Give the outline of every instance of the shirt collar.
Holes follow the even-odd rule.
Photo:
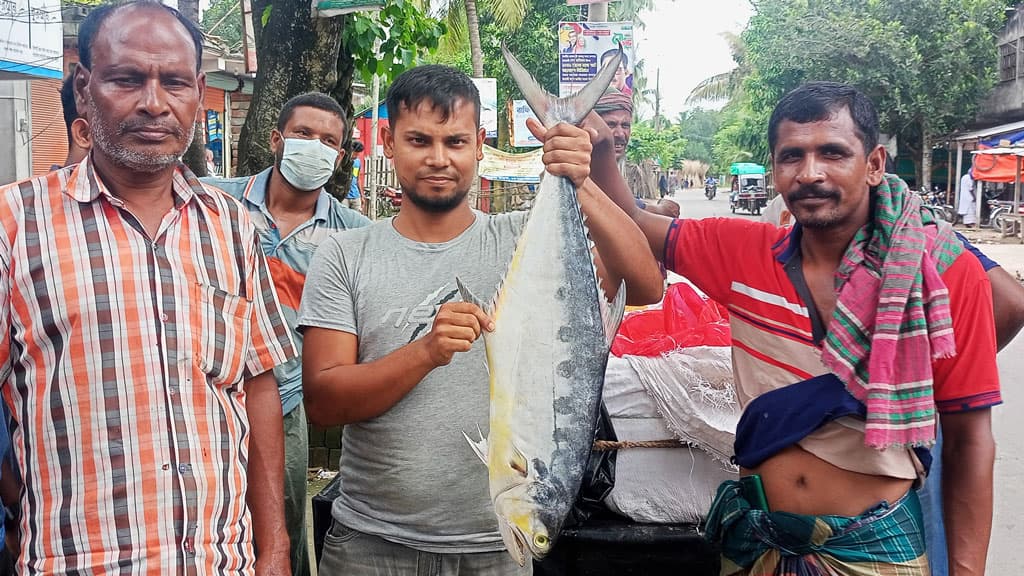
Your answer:
[[[787,234],[772,247],[776,260],[783,264],[788,262],[800,248],[800,244],[802,237],[802,227],[799,223],[795,223]]]
[[[119,206],[123,202],[112,194],[100,178],[92,161],[91,153],[74,168],[63,193],[81,203],[91,203],[102,195],[114,204]],[[185,205],[197,196],[210,208],[216,210],[216,204],[209,191],[202,185],[198,179],[184,164],[179,161],[172,176],[172,190],[176,205]]]
[[[273,167],[269,167],[252,177],[248,185],[244,195],[245,200],[257,207],[263,212],[267,212],[266,199]],[[313,220],[320,222],[326,222],[330,214],[332,197],[321,187],[314,212]]]

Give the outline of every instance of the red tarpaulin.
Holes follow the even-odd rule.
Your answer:
[[[971,173],[973,179],[988,182],[1014,183],[1016,176],[1016,167],[1017,157],[1011,154],[989,155],[974,154],[974,167]],[[993,148],[982,144],[978,149],[983,150]]]

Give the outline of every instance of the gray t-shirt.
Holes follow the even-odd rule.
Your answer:
[[[489,381],[482,338],[466,353],[456,354],[450,364],[433,370],[395,406],[381,416],[345,426],[340,463],[341,493],[333,504],[333,517],[350,528],[427,552],[446,553],[490,552],[503,549],[488,491],[487,470],[466,442],[463,431],[475,435],[478,426],[487,434],[489,410]],[[443,303],[461,300],[455,283],[457,275],[476,296],[487,301],[494,294],[512,256],[516,239],[526,220],[526,212],[491,215],[476,212],[476,221],[459,236],[448,242],[433,244],[411,241],[398,233],[390,220],[333,235],[318,248],[310,267],[301,303],[298,325],[333,329],[358,335],[358,363],[369,363],[429,333],[437,310]]]

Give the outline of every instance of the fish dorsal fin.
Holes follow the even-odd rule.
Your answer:
[[[493,306],[488,306],[470,291],[470,289],[462,282],[460,278],[456,277],[456,281],[458,289],[463,300],[465,302],[474,304],[484,311],[485,314],[491,315]]]
[[[464,431],[463,434],[466,440],[475,453],[485,465],[488,465],[488,447],[487,440],[482,433],[478,425],[477,427],[479,440],[475,441],[467,434]]]
[[[612,80],[623,56],[621,44],[616,54],[608,60],[595,77],[578,92],[566,98],[558,98],[545,91],[503,44],[501,48],[511,76],[522,92],[524,97],[543,125],[549,128],[561,121],[576,125],[580,123],[604,94]]]
[[[624,281],[621,281],[615,298],[611,304],[609,305],[602,292],[600,300],[602,317],[607,343],[610,348],[618,329],[624,315],[626,298],[626,287]]]

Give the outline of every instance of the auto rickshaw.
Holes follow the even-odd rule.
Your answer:
[[[750,163],[735,163],[730,166],[730,173],[733,177],[730,198],[730,208],[734,214],[738,209],[744,210],[754,215],[759,215],[762,208],[767,206],[768,196],[765,184],[765,167],[758,164]]]

